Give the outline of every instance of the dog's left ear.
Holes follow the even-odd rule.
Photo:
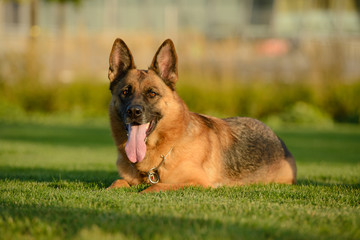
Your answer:
[[[134,62],[131,52],[125,43],[122,39],[117,38],[114,42],[110,55],[109,60],[109,66],[108,77],[110,81],[110,89],[112,89],[113,85],[116,84],[117,80],[119,80],[126,75],[126,74],[130,69],[134,69],[136,68]]]
[[[175,86],[178,78],[177,61],[177,56],[173,42],[169,39],[168,39],[163,42],[163,43],[159,48],[156,53],[154,57],[151,65],[149,69],[151,69],[155,71],[172,90],[175,90]]]

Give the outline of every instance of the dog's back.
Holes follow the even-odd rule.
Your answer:
[[[231,130],[232,143],[224,150],[223,155],[224,170],[230,182],[245,184],[248,183],[265,182],[296,183],[296,169],[295,160],[281,139],[277,137],[275,133],[271,129],[261,122],[255,119],[244,117],[236,117],[224,119]]]

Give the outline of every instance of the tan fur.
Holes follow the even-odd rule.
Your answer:
[[[170,78],[166,78],[167,72],[159,74],[156,67],[157,61],[167,61],[172,57],[176,60],[175,49],[171,49],[172,44],[165,41],[158,51],[149,70],[145,72],[131,67],[119,81],[112,71],[109,72],[109,78],[111,82],[122,81],[134,87],[134,99],[140,99],[142,90],[151,87],[156,87],[161,94],[161,99],[156,102],[156,107],[162,110],[163,115],[155,129],[148,137],[146,155],[144,160],[134,164],[129,161],[124,149],[127,139],[127,134],[123,122],[117,114],[118,110],[123,107],[118,98],[119,93],[117,89],[113,90],[113,97],[109,109],[110,122],[114,140],[118,150],[117,168],[123,179],[115,181],[109,188],[126,187],[142,183],[150,183],[147,177],[147,173],[151,168],[159,166],[162,160],[161,155],[169,154],[159,169],[160,182],[149,187],[143,192],[150,192],[179,189],[192,185],[207,187],[214,187],[226,185],[240,185],[254,183],[268,183],[273,182],[291,184],[296,182],[296,167],[294,159],[286,148],[281,148],[281,143],[272,132],[254,120],[242,119],[236,120],[248,131],[263,131],[268,134],[272,144],[267,151],[272,151],[268,157],[264,156],[263,160],[253,167],[250,161],[247,168],[241,169],[241,173],[235,175],[229,171],[229,164],[225,160],[226,156],[231,155],[231,150],[235,145],[235,138],[242,135],[227,120],[191,113],[185,104],[171,87],[177,80],[177,70],[169,73]],[[116,61],[112,59],[114,55],[115,43],[110,58],[110,69],[114,68],[111,64]],[[162,47],[168,47],[163,51],[173,51],[172,55],[161,54]],[[122,47],[131,54],[127,47]],[[156,57],[160,51],[161,58]],[[258,140],[260,145],[262,140]]]

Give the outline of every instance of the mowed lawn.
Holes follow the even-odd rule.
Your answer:
[[[2,120],[0,124],[0,239],[360,239],[360,126],[337,126],[332,129],[325,130],[300,127],[275,130],[285,142],[297,160],[298,170],[298,185],[289,186],[276,184],[235,187],[225,187],[214,189],[190,188],[183,190],[142,195],[137,193],[146,186],[108,191],[104,190],[118,177],[115,166],[116,154],[107,122],[74,124],[76,123],[34,122],[21,121],[13,122]]]

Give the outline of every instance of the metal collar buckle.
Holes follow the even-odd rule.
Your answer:
[[[160,180],[160,178],[158,170],[165,161],[167,156],[169,155],[173,148],[173,146],[165,156],[161,155],[162,160],[158,166],[156,167],[151,168],[148,172],[148,178],[151,183],[154,184],[158,183]]]

